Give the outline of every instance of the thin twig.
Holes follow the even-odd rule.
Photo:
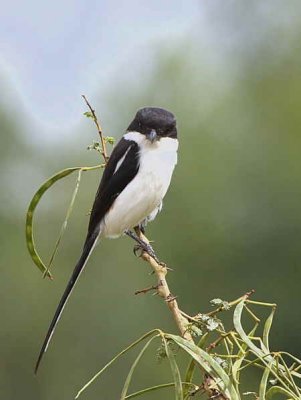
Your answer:
[[[102,152],[101,152],[105,162],[106,164],[109,158],[107,154],[105,141],[103,136],[101,127],[99,122],[98,121],[95,111],[90,104],[87,99],[85,95],[82,95],[83,98],[85,102],[90,110],[93,117],[93,119],[98,131],[98,133],[100,137],[102,148]]]

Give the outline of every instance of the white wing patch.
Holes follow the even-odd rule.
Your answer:
[[[118,162],[115,169],[113,174],[115,174],[120,167],[123,162],[125,159],[128,153],[132,146],[129,146],[125,153]]]

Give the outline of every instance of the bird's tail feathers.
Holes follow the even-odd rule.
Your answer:
[[[63,294],[50,325],[47,334],[45,338],[41,349],[39,355],[35,368],[35,374],[37,373],[40,363],[45,352],[46,352],[57,324],[60,318],[65,306],[74,287],[90,256],[97,242],[100,233],[100,229],[98,229],[92,234],[87,236],[83,249],[81,256],[74,269],[71,277]]]

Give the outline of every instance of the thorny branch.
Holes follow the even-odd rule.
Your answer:
[[[151,267],[156,275],[158,282],[156,289],[159,296],[163,298],[172,314],[181,336],[187,340],[194,342],[189,329],[190,324],[188,315],[187,315],[180,310],[176,297],[171,294],[166,278],[168,270],[166,267],[158,263],[147,253],[143,252],[141,256],[143,260],[147,262]],[[229,399],[220,392],[214,378],[206,373],[204,375],[204,382],[202,386],[200,386],[200,390],[207,394],[209,399],[213,398],[216,400],[227,400]],[[149,243],[147,237],[139,230],[135,231],[144,242]]]
[[[167,282],[166,277],[168,270],[166,266],[160,264],[146,252],[144,251],[140,257],[150,265],[156,275],[158,283],[157,286],[153,286],[150,288],[145,289],[136,292],[136,294],[145,293],[149,290],[156,289],[159,296],[163,298],[171,312],[181,336],[187,340],[194,342],[191,334],[188,328],[190,325],[189,319],[190,317],[181,311],[175,296],[172,295]],[[228,398],[219,391],[215,379],[206,373],[204,373],[204,381],[200,388],[201,391],[207,394],[209,399],[222,400],[228,400]],[[81,95],[89,108],[101,140],[101,147],[102,145],[101,153],[106,164],[109,158],[107,154],[105,141],[95,111],[88,101],[85,95]],[[136,233],[142,241],[148,244],[150,243],[146,236],[137,228]],[[223,310],[220,308],[212,312],[212,314]]]

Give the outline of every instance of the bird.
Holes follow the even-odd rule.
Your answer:
[[[92,208],[86,237],[81,254],[59,303],[46,335],[35,366],[35,375],[47,349],[65,306],[76,283],[98,241],[104,238],[117,238],[125,234],[133,238],[141,248],[155,258],[157,258],[151,246],[142,241],[132,230],[139,227],[143,232],[148,222],[154,220],[162,208],[162,201],[170,185],[173,172],[177,162],[178,138],[176,120],[174,114],[162,108],[152,107],[145,107],[138,110],[134,118],[113,150],[104,169]]]

